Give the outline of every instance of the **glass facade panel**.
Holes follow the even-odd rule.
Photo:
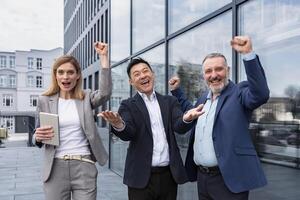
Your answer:
[[[231,52],[230,41],[232,33],[231,22],[231,12],[229,12],[220,16],[170,41],[169,46],[169,78],[177,74],[181,79],[181,83],[189,99],[193,102],[197,99],[202,91],[206,89],[205,83],[202,77],[202,61],[207,54],[214,52],[218,52],[224,54],[230,66],[232,58]]]
[[[110,110],[114,111],[118,111],[120,104],[123,99],[127,99],[130,95],[130,88],[129,81],[126,70],[127,68],[127,64],[129,63],[124,63],[116,67],[112,68],[112,74],[113,88],[110,103]],[[111,140],[110,153],[111,157],[110,164],[112,169],[117,173],[121,175],[123,175],[125,159],[126,157],[128,142],[125,142],[113,135],[112,134]]]
[[[179,76],[181,80],[181,84],[190,101],[195,102],[202,92],[206,90],[206,85],[203,78],[202,71],[202,61],[207,54],[214,52],[219,52],[225,55],[230,65],[232,59],[231,48],[229,44],[232,35],[231,20],[231,12],[228,12],[178,37],[170,41],[169,46],[169,78],[175,75]],[[178,199],[183,200],[198,199],[196,183],[187,183],[179,186]],[[190,133],[183,135],[176,135],[177,140],[183,160],[185,161]]]
[[[259,154],[263,160],[290,166],[299,167],[300,149],[300,87],[299,78],[300,70],[298,66],[300,62],[299,51],[300,53],[300,2],[296,0],[264,0],[260,1],[250,1],[242,5],[239,10],[240,33],[252,36],[254,50],[259,56],[265,71],[270,91],[270,98],[268,102],[255,111],[250,128],[253,134]],[[244,66],[240,63],[240,79],[245,80]]]
[[[163,39],[165,35],[165,1],[159,0],[152,0],[151,3],[147,0],[133,0],[132,11],[132,48],[134,52],[136,52],[161,39]]]
[[[113,64],[129,56],[130,54],[130,0],[113,0],[115,1],[111,1],[111,60],[112,64]]]
[[[196,0],[190,0],[186,1],[180,0],[170,0],[168,1],[169,7],[169,29],[170,33],[172,33],[182,28],[212,12],[231,2],[231,0],[200,0],[202,1]]]

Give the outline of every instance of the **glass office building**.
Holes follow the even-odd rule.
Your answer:
[[[164,94],[169,94],[168,79],[176,74],[181,78],[183,87],[190,100],[194,102],[206,86],[201,76],[202,68],[201,64],[205,55],[212,52],[219,52],[225,55],[231,68],[230,79],[236,83],[245,80],[244,67],[240,55],[233,51],[230,45],[231,38],[236,35],[248,35],[252,38],[254,51],[259,55],[266,74],[271,94],[269,101],[254,112],[249,129],[266,172],[275,165],[277,171],[271,175],[267,172],[269,183],[281,181],[280,171],[286,169],[293,170],[292,176],[300,174],[300,86],[299,78],[300,74],[299,64],[300,60],[300,1],[296,0],[151,0],[110,0],[101,2],[96,0],[87,1],[81,0],[76,0],[77,6],[72,6],[80,11],[80,5],[97,6],[96,11],[92,8],[91,21],[89,11],[83,11],[76,22],[82,28],[74,29],[77,34],[72,41],[66,40],[69,31],[65,28],[65,42],[66,52],[73,54],[79,58],[83,66],[86,81],[85,88],[89,86],[89,76],[95,77],[96,70],[94,64],[98,60],[88,43],[99,39],[98,33],[110,43],[110,53],[113,76],[113,93],[109,105],[111,110],[117,111],[121,101],[135,94],[134,90],[129,86],[126,70],[127,65],[131,58],[141,57],[149,61],[155,73],[156,79],[155,91]],[[109,145],[110,157],[110,168],[116,173],[122,175],[126,156],[128,143],[122,141],[113,135],[110,135]],[[192,182],[180,186],[178,200],[184,200],[197,199],[196,185]],[[189,134],[177,136],[177,140],[180,147],[183,159],[185,158]],[[269,193],[268,199],[283,199],[278,196],[281,188],[272,188],[266,192],[263,187],[259,193]],[[295,191],[299,181],[292,181],[288,187]],[[72,17],[68,17],[66,25],[67,29],[73,21]],[[296,199],[291,195],[285,199]],[[65,11],[67,3],[72,1],[65,1]],[[97,14],[99,7],[101,14]],[[103,15],[103,24],[100,21]],[[96,24],[99,19],[101,24]],[[76,17],[76,11],[72,14]]]

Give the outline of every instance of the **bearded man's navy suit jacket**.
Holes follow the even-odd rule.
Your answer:
[[[269,98],[269,91],[264,71],[257,56],[254,60],[244,61],[247,78],[247,81],[236,84],[230,81],[228,85],[224,88],[219,97],[214,122],[212,137],[219,168],[226,185],[232,192],[237,193],[250,190],[256,188],[266,185],[267,182],[249,132],[249,124],[253,110],[266,102]],[[191,134],[185,166],[189,177],[190,181],[196,181],[197,177],[197,167],[193,160],[194,152],[193,148],[195,133],[195,126]],[[172,95],[176,96],[180,103],[183,111],[188,110],[194,106],[189,102],[180,88],[172,91]],[[207,90],[197,101],[196,106],[205,102],[208,94]]]

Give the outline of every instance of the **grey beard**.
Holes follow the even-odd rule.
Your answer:
[[[217,95],[219,95],[222,91],[229,83],[229,79],[226,78],[224,84],[225,85],[221,88],[215,89],[210,88],[212,92],[212,94]]]

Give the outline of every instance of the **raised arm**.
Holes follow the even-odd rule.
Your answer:
[[[97,42],[93,45],[96,51],[100,58],[100,75],[99,77],[100,89],[93,92],[92,92],[90,97],[91,99],[91,103],[93,108],[95,108],[103,104],[107,101],[108,101],[111,95],[112,91],[112,83],[111,70],[109,65],[108,52],[108,45],[105,43]]]
[[[185,112],[193,108],[194,107],[190,101],[187,98],[183,92],[180,86],[180,78],[176,76],[174,77],[172,77],[169,81],[169,85],[171,90],[171,94],[176,97],[179,103],[180,103],[181,109],[184,113]]]
[[[253,53],[251,38],[247,36],[237,36],[232,39],[231,44],[232,48],[243,55],[243,59],[245,67],[247,78],[247,83],[240,83],[241,94],[240,96],[242,104],[247,108],[252,110],[267,102],[269,98],[269,90],[265,74],[260,62],[258,56]]]

